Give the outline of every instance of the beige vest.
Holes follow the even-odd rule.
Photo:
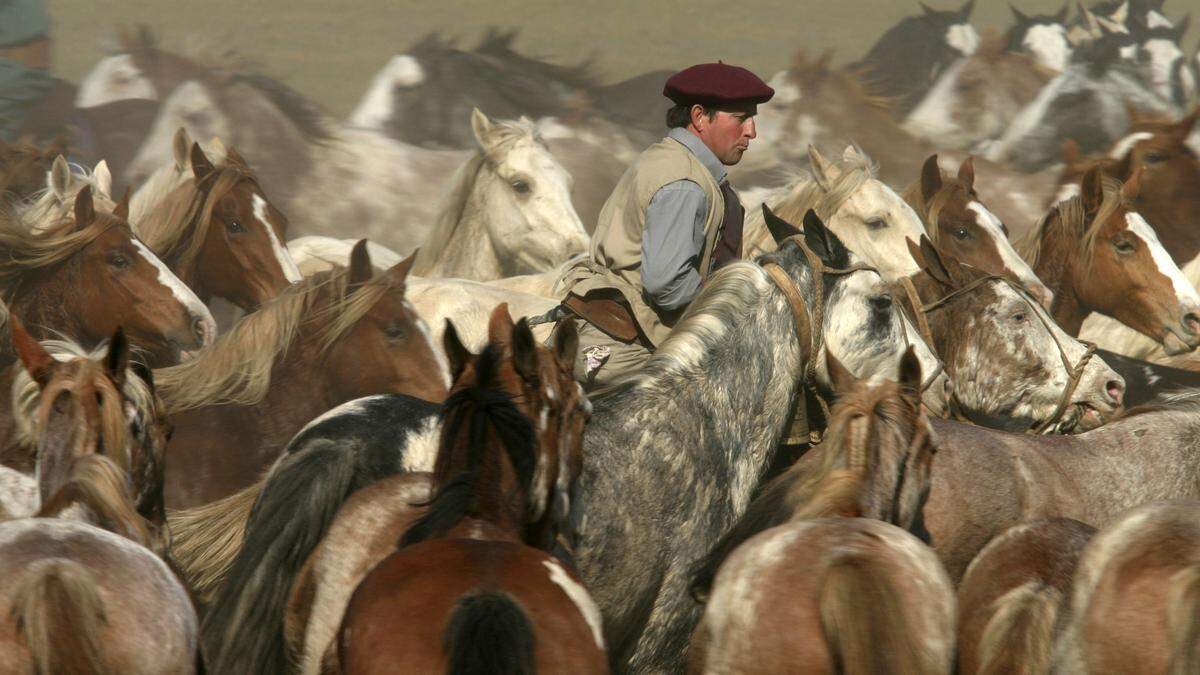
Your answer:
[[[708,211],[705,222],[705,242],[699,269],[702,280],[711,270],[712,254],[724,217],[724,199],[719,186],[707,168],[681,143],[668,137],[651,146],[639,156],[627,170],[602,208],[592,240],[590,254],[564,273],[563,284],[568,293],[582,296],[596,289],[616,289],[626,300],[641,331],[656,348],[667,335],[678,316],[653,307],[646,299],[641,282],[642,242],[646,213],[653,195],[663,186],[681,179],[692,180],[703,189],[707,197]]]

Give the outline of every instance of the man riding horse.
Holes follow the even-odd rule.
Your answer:
[[[725,166],[737,165],[756,133],[754,117],[759,104],[769,101],[775,91],[747,69],[718,62],[693,66],[671,76],[662,93],[675,104],[667,113],[668,136],[645,150],[622,176],[600,213],[589,254],[564,272],[565,309],[583,320],[575,374],[588,390],[612,383],[617,376],[640,368],[670,331],[711,272],[741,257],[744,209],[727,180]]]

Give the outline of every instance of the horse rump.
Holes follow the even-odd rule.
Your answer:
[[[1174,575],[1167,598],[1168,615],[1167,619],[1168,631],[1171,647],[1171,658],[1168,671],[1171,675],[1200,672],[1200,562],[1184,569]]]
[[[534,638],[532,625],[523,610],[505,593],[486,591],[464,597],[457,602],[443,635],[443,648],[448,660],[447,673],[454,675],[531,675],[535,672],[534,655]]]
[[[1002,673],[1020,670],[1033,673],[1049,672],[1053,631],[1062,595],[1057,589],[1033,580],[1009,591],[995,601],[993,605],[994,613],[985,626],[979,645],[980,661],[978,673]]]
[[[79,563],[64,559],[51,559],[35,564],[18,583],[10,613],[17,626],[17,631],[30,653],[35,672],[59,675],[101,675],[115,672],[104,662],[101,642],[107,623],[106,610],[93,575]]]

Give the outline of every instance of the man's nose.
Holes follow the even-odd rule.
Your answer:
[[[756,128],[756,123],[754,118],[749,118],[747,121],[748,127],[747,138],[753,139],[757,137]]]

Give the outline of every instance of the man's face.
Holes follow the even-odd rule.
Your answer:
[[[754,103],[718,110],[713,118],[709,118],[703,107],[696,105],[691,108],[691,129],[719,159],[724,165],[735,165],[740,161],[751,140],[757,136],[754,118],[758,109]]]

